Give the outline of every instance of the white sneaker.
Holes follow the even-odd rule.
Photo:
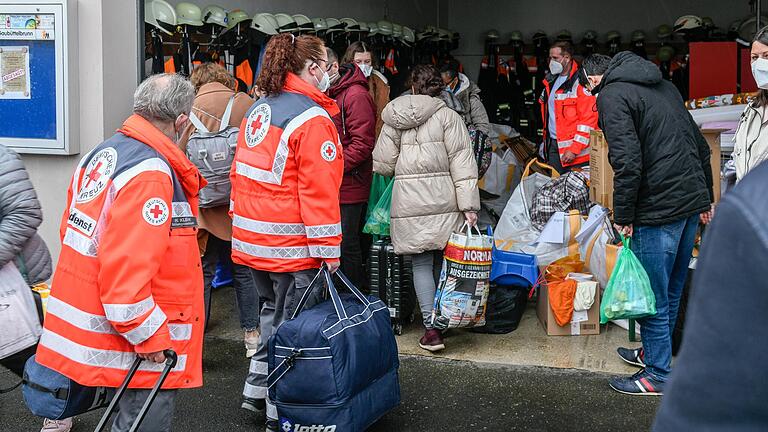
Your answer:
[[[73,422],[72,418],[69,418],[61,420],[44,419],[43,426],[40,432],[69,432],[72,428]]]
[[[252,331],[244,331],[244,342],[246,350],[246,357],[251,358],[257,352],[258,348],[258,344],[260,336],[260,331],[261,330],[257,329]]]

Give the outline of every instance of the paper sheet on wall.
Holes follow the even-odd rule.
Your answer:
[[[0,48],[0,99],[31,99],[31,85],[29,61],[29,48],[26,46],[4,46]]]

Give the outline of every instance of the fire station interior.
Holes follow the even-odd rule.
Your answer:
[[[198,17],[182,18],[176,10],[175,24],[161,21],[165,15],[147,0],[140,10],[140,36],[144,51],[144,76],[168,70],[186,74],[199,62],[212,61],[223,63],[238,79],[241,91],[250,92],[258,69],[259,57],[276,24],[276,31],[319,35],[342,56],[349,43],[360,40],[368,42],[374,54],[378,70],[389,79],[392,99],[403,92],[409,70],[417,63],[441,64],[450,59],[459,60],[464,74],[480,87],[482,100],[492,124],[502,125],[506,134],[518,134],[534,144],[541,142],[541,118],[538,102],[548,62],[548,46],[558,40],[570,40],[575,46],[577,62],[590,53],[614,54],[628,49],[656,63],[665,77],[674,83],[685,100],[694,105],[710,97],[756,91],[750,71],[749,44],[756,31],[761,1],[751,0],[633,0],[594,0],[546,2],[535,0],[496,1],[492,0],[318,0],[191,0],[200,10]],[[609,324],[596,335],[573,337],[549,337],[537,317],[534,301],[530,301],[517,329],[505,335],[481,334],[461,330],[451,333],[451,349],[439,354],[448,358],[499,363],[576,368],[615,373],[631,372],[615,355],[615,349],[631,337],[627,329]],[[234,295],[228,287],[214,298],[211,332],[238,337]],[[425,355],[418,347],[419,321],[407,325],[397,340],[402,354]],[[217,19],[209,1],[229,12],[226,22]],[[176,9],[180,2],[171,0],[167,2]],[[768,17],[759,19],[766,26]]]

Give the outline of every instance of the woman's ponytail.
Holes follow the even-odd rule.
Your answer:
[[[315,36],[296,36],[286,33],[273,36],[269,41],[266,46],[261,70],[255,84],[260,94],[267,96],[276,95],[283,91],[288,71],[299,75],[306,65],[307,61],[314,61],[325,58],[324,42]]]

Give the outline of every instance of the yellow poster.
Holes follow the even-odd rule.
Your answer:
[[[0,46],[0,99],[31,99],[31,94],[29,56],[29,48],[25,46],[18,47]]]

